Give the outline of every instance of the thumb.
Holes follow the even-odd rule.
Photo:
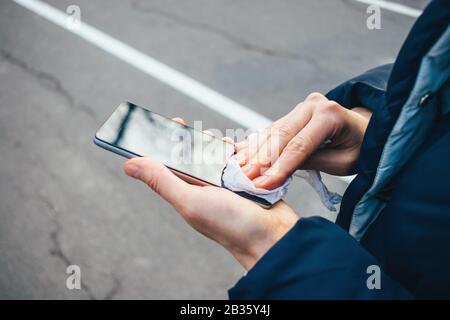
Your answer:
[[[182,180],[174,175],[167,167],[160,163],[149,158],[137,157],[139,158],[134,158],[127,161],[124,166],[124,170],[127,175],[136,179],[140,180],[148,185],[153,190],[177,209],[177,210],[183,208],[193,194],[190,189],[192,187]]]

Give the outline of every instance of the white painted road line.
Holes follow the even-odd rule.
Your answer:
[[[110,54],[147,74],[179,91],[207,107],[246,128],[258,129],[263,128],[273,122],[273,121],[246,107],[230,99],[195,80],[168,66],[120,41],[85,23],[81,22],[80,28],[69,28],[67,23],[68,15],[44,2],[36,0],[13,0],[13,1],[31,11],[61,27],[77,35]]]
[[[376,5],[383,9],[391,11],[397,13],[405,15],[410,17],[417,18],[422,12],[422,11],[411,7],[393,2],[381,0],[354,0],[354,1],[362,3],[369,5]]]

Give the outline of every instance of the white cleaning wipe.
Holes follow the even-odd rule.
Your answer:
[[[237,161],[233,158],[231,158],[223,172],[222,179],[223,186],[231,190],[231,191],[244,192],[264,199],[272,204],[276,203],[279,200],[286,194],[289,185],[293,177],[289,177],[282,186],[272,190],[268,190],[255,187],[253,183],[242,171]],[[331,211],[337,211],[334,205],[340,203],[341,199],[340,195],[334,192],[330,192],[324,184],[322,180],[319,172],[311,170],[307,170],[303,171],[297,171],[295,175],[305,179],[314,189],[318,194],[323,204]]]
[[[318,194],[322,203],[326,206],[328,210],[335,212],[336,210],[335,205],[339,204],[342,200],[342,196],[337,193],[329,191],[325,184],[323,182],[319,171],[311,170],[299,170],[294,173],[295,176],[300,177],[306,180],[313,188]]]
[[[231,158],[228,163],[223,173],[222,178],[222,182],[224,186],[232,191],[241,191],[253,195],[257,196],[266,200],[270,203],[274,204],[284,196],[291,181],[293,177],[290,177],[285,181],[283,185],[277,188],[272,190],[268,190],[255,187],[252,181],[243,173],[239,164],[234,158]]]

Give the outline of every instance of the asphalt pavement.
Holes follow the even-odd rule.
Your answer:
[[[239,128],[238,124],[100,49],[92,44],[11,1],[0,0],[0,299],[203,299],[226,298],[228,290],[245,272],[224,249],[191,229],[172,208],[143,185],[126,177],[122,171],[123,159],[93,145],[92,138],[97,128],[120,102],[128,100],[170,117],[181,116],[189,121],[202,120],[204,128]],[[393,61],[415,18],[382,9],[381,31],[366,28],[366,5],[350,0],[231,1],[227,0],[156,1],[82,0],[76,1],[46,1],[63,12],[71,3],[80,6],[82,20],[264,116],[274,120],[282,116],[313,91],[325,92],[348,78],[380,64]],[[332,220],[336,217],[322,206],[318,197],[305,182],[295,179],[286,200],[302,215],[322,215]],[[82,290],[70,290],[66,288],[67,265],[80,265]],[[331,190],[344,192],[347,183],[327,175],[325,179]],[[421,9],[427,1],[406,1],[402,4]]]

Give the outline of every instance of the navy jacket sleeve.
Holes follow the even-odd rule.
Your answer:
[[[367,274],[367,268],[372,265],[379,265],[376,259],[367,252],[362,246],[340,227],[320,217],[301,218],[298,223],[260,259],[257,263],[229,292],[230,299],[407,299],[413,296],[391,279],[381,270],[381,289],[368,289],[367,280],[371,274]]]
[[[374,111],[378,108],[384,106],[385,92],[393,64],[388,64],[377,67],[347,81],[338,86],[326,94],[327,98],[335,101],[347,108],[364,107]]]

